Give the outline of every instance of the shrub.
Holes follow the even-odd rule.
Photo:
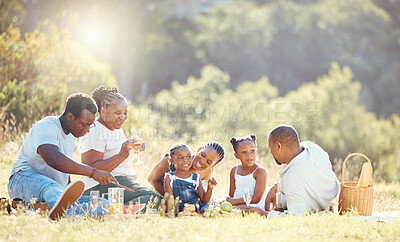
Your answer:
[[[42,33],[36,30],[31,33],[27,33],[22,37],[19,30],[10,26],[7,31],[0,35],[0,103],[2,119],[1,124],[1,132],[11,129],[7,125],[25,132],[37,120],[46,115],[57,114],[61,112],[67,95],[77,91],[89,93],[96,87],[101,84],[108,86],[117,86],[116,78],[111,74],[110,66],[100,62],[91,54],[71,40],[67,31],[58,31],[55,26],[51,26],[48,33]]]

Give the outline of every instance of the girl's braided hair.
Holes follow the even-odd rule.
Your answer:
[[[254,143],[255,147],[257,147],[256,136],[255,134],[250,134],[250,135],[243,137],[238,137],[240,138],[233,137],[230,139],[230,143],[231,143],[235,152],[237,152],[236,147],[237,149],[237,144],[243,141],[248,140]]]
[[[174,144],[170,149],[168,153],[165,154],[165,156],[168,156],[168,166],[170,167],[168,167],[170,171],[175,171],[176,169],[174,165],[170,162],[170,158],[174,153],[174,151],[180,148],[185,148],[189,150],[191,153],[191,151],[190,147],[186,144],[182,143],[177,143],[179,144]]]
[[[182,143],[177,143],[179,144],[175,144],[170,148],[169,155],[171,156],[173,155],[175,150],[181,148],[185,148],[189,150],[190,151],[191,151],[190,147],[186,144]]]
[[[92,96],[94,100],[95,100],[98,107],[98,111],[100,114],[101,110],[101,106],[102,107],[106,108],[111,105],[112,100],[115,99],[126,100],[124,96],[122,94],[118,93],[118,89],[115,87],[112,88],[108,87],[107,88],[102,85],[101,85],[92,92]]]

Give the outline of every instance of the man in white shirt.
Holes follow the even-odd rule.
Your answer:
[[[286,125],[280,125],[273,129],[269,135],[269,145],[270,151],[277,164],[284,166],[280,173],[280,181],[271,188],[266,199],[266,210],[269,210],[271,204],[275,207],[286,210],[287,213],[295,215],[304,215],[308,212],[310,213],[318,211],[323,211],[337,205],[337,197],[339,189],[339,182],[332,169],[328,154],[320,147],[317,144],[307,141],[300,143],[297,132],[292,126]]]
[[[280,181],[271,188],[266,198],[265,207],[266,211],[250,209],[249,210],[271,217],[276,216],[281,216],[285,214],[300,215],[327,210],[331,207],[337,205],[337,197],[339,189],[339,182],[332,169],[328,154],[320,147],[316,144],[309,141],[300,142],[296,131],[291,125],[279,125],[270,132],[268,143],[272,155],[278,165],[283,165],[282,169],[279,173],[280,177]],[[268,212],[271,207],[284,212],[278,212],[276,211]]]
[[[63,215],[69,206],[80,198],[84,190],[84,183],[78,180],[73,182],[67,186],[69,179],[69,174],[76,174],[90,177],[102,184],[108,184],[112,181],[117,183],[115,179],[109,172],[97,170],[89,166],[78,163],[72,160],[76,138],[80,137],[87,133],[94,122],[97,109],[97,105],[93,99],[87,95],[82,93],[71,94],[67,99],[65,110],[61,116],[57,117],[53,116],[45,117],[33,126],[21,148],[19,156],[17,160],[13,165],[8,185],[8,191],[11,199],[19,198],[28,203],[34,198],[39,202],[46,202],[50,209],[49,217],[53,220],[60,219]]]

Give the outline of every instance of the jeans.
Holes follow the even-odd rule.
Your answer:
[[[23,200],[27,204],[31,203],[32,199],[37,198],[36,202],[45,202],[52,210],[59,196],[61,195],[64,188],[63,186],[54,180],[46,176],[39,174],[31,168],[29,169],[17,172],[12,175],[9,180],[8,187],[8,192],[11,199],[19,198]],[[89,213],[90,196],[83,196],[78,200],[67,210],[67,214],[71,214],[71,208],[74,208],[73,214],[78,215],[83,215]],[[101,215],[102,211],[101,206],[99,206],[94,215]]]
[[[192,182],[188,182],[183,180],[174,179],[173,182],[173,188],[172,186],[174,198],[179,197],[180,200],[179,209],[180,212],[183,211],[185,203],[199,205],[199,210],[196,209],[197,212],[202,212],[209,207],[208,206],[208,205],[203,203],[200,199],[199,196],[199,192],[196,188],[196,186],[197,174],[193,173],[195,174],[192,174]]]

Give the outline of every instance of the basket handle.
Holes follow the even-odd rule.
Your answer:
[[[372,167],[372,164],[368,157],[365,155],[361,153],[351,153],[353,154],[349,154],[345,159],[342,166],[342,183],[341,181],[342,185],[344,183],[344,179],[345,165],[348,159],[352,157],[353,156],[357,156],[357,155],[362,157],[366,159],[371,165]]]

